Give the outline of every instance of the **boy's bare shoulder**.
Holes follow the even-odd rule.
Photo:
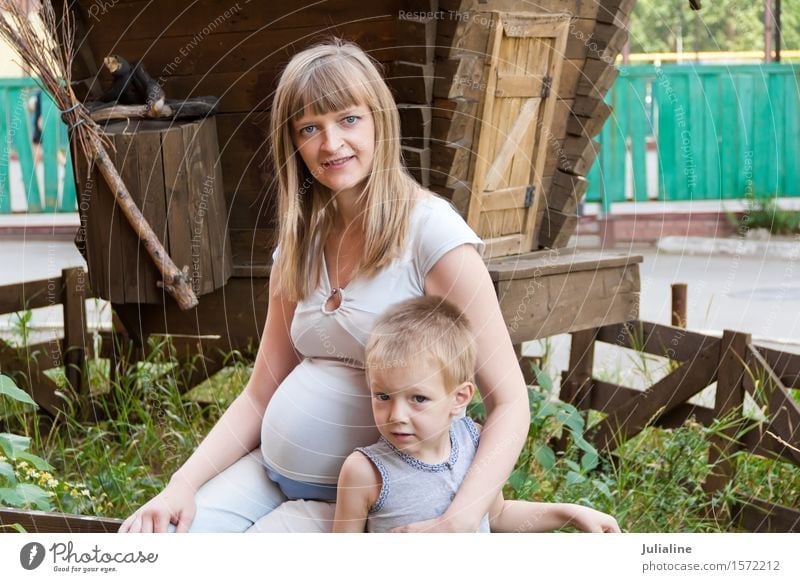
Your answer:
[[[348,456],[345,461],[340,472],[340,481],[350,486],[365,487],[371,487],[378,486],[378,491],[382,482],[381,476],[377,468],[373,462],[369,460],[367,456],[359,451],[355,451]]]

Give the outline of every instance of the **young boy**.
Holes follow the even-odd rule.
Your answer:
[[[445,512],[470,468],[479,440],[479,426],[463,414],[475,391],[472,379],[475,363],[475,346],[466,319],[458,309],[441,298],[428,296],[404,301],[386,312],[375,325],[366,348],[366,367],[376,425],[382,436],[379,443],[358,449],[347,458],[340,473],[333,532],[383,532],[412,523],[434,518]],[[572,525],[583,531],[619,532],[615,518],[596,510],[573,504],[506,501],[499,494],[479,527],[479,532],[539,532]]]

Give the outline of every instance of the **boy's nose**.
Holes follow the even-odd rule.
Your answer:
[[[389,416],[389,421],[393,423],[404,422],[407,420],[407,414],[406,407],[400,404],[397,404],[393,406],[392,405]]]

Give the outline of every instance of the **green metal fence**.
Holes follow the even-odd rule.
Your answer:
[[[54,103],[46,92],[41,93],[41,170],[36,163],[33,142],[33,114],[27,107],[27,101],[39,91],[38,84],[31,78],[0,79],[0,177],[0,213],[9,213],[13,211],[42,212],[73,212],[77,210],[76,196],[67,130]],[[19,193],[17,207],[12,207],[12,190]],[[42,189],[38,177],[39,171],[43,174]],[[13,167],[18,163],[18,171]]]
[[[800,196],[800,66],[784,64],[730,65],[683,64],[664,66],[621,66],[620,75],[606,98],[614,109],[599,138],[602,148],[588,177],[590,183],[586,201],[601,202],[606,213],[615,201],[653,199],[675,201],[739,199],[749,196]]]

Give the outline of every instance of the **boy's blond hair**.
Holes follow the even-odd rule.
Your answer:
[[[375,149],[370,175],[358,201],[364,235],[364,251],[357,268],[360,274],[369,277],[390,263],[405,245],[411,212],[419,186],[405,169],[401,156],[399,114],[391,93],[379,71],[377,63],[355,44],[334,39],[301,51],[292,58],[281,75],[271,109],[270,133],[271,151],[279,186],[279,242],[281,251],[277,259],[276,271],[279,288],[288,299],[295,301],[303,299],[319,284],[324,243],[332,229],[335,210],[332,204],[332,192],[316,180],[297,153],[292,140],[292,120],[300,118],[308,108],[316,115],[363,106],[369,109],[373,117],[375,132]]]
[[[366,363],[367,373],[375,369],[412,366],[420,362],[428,361],[441,370],[445,386],[448,392],[464,382],[472,382],[476,363],[476,349],[466,316],[451,303],[438,296],[424,296],[403,301],[390,308],[379,317],[371,333],[366,348]]]

